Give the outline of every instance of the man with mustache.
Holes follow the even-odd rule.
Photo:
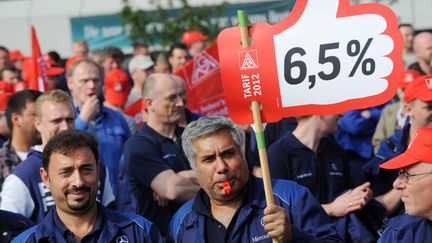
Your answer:
[[[124,151],[126,171],[133,193],[137,200],[137,212],[155,223],[159,228],[163,236],[166,234],[171,217],[184,202],[192,198],[199,189],[195,174],[191,169],[181,147],[181,141],[180,137],[183,131],[177,124],[185,107],[183,97],[184,91],[178,83],[170,74],[155,73],[150,75],[143,85],[142,98],[146,108],[142,112],[147,114],[147,122],[143,124],[140,130],[126,142]]]
[[[280,242],[339,242],[340,240],[330,219],[314,197],[307,189],[292,182],[283,180],[272,180],[274,204],[266,207],[263,182],[249,173],[245,155],[243,131],[230,120],[223,117],[206,117],[190,123],[186,128],[182,136],[182,145],[186,155],[197,174],[197,178],[202,188],[193,199],[182,206],[172,219],[167,242],[270,242],[272,237]]]
[[[94,137],[87,132],[75,130],[61,132],[51,138],[46,145],[42,154],[42,162],[43,166],[40,170],[40,175],[46,187],[50,189],[56,205],[48,214],[40,224],[26,231],[17,237],[16,242],[146,242],[162,242],[157,228],[149,221],[137,215],[113,211],[99,204],[96,199],[98,188],[98,178],[100,170],[98,143]]]
[[[75,129],[74,118],[74,110],[69,95],[62,91],[58,90],[54,90],[43,94],[39,96],[35,103],[35,119],[34,124],[37,131],[41,134],[42,144],[31,148],[28,158],[21,163],[6,179],[1,192],[0,208],[9,211],[21,214],[37,223],[42,220],[55,203],[53,199],[51,191],[45,186],[39,174],[39,170],[42,166],[42,152],[49,140],[56,134],[62,131]],[[105,207],[114,201],[114,197],[107,173],[106,168],[101,164],[101,172],[99,178],[99,188],[98,199]]]

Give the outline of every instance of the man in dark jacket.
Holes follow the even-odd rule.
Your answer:
[[[4,243],[8,243],[9,242],[15,237],[28,228],[34,225],[34,223],[29,220],[25,217],[19,214],[16,214],[8,211],[0,210],[0,242]]]
[[[406,151],[393,159],[388,161],[379,167],[389,170],[398,170],[399,174],[393,184],[394,189],[399,191],[405,207],[406,213],[393,218],[389,220],[388,226],[384,231],[379,242],[429,242],[432,236],[432,203],[430,199],[432,196],[432,192],[430,189],[432,185],[432,144],[431,140],[432,134],[432,127],[425,127],[418,129]]]
[[[16,238],[15,242],[118,242],[161,242],[160,233],[152,223],[140,216],[113,211],[99,204],[96,199],[98,189],[99,165],[99,158],[98,143],[94,137],[87,132],[75,130],[61,132],[51,138],[46,145],[42,154],[42,162],[43,166],[40,170],[40,175],[46,187],[50,189],[56,205],[48,214],[41,223],[27,230]]]
[[[257,242],[263,240],[270,242],[269,238],[276,239],[280,242],[338,242],[339,238],[327,215],[307,189],[289,181],[278,180],[272,181],[273,189],[274,205],[266,205],[265,200],[263,181],[249,174],[247,161],[245,160],[244,139],[243,131],[230,120],[223,117],[212,117],[210,118],[202,118],[189,124],[182,135],[182,145],[187,157],[197,174],[197,178],[202,188],[192,200],[188,202],[176,213],[171,222],[168,238],[168,242]]]

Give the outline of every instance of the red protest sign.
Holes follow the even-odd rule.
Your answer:
[[[403,70],[402,53],[402,38],[398,30],[397,18],[391,10],[383,5],[374,3],[354,5],[350,5],[349,0],[331,0],[327,1],[313,0],[298,1],[290,15],[274,26],[264,23],[260,23],[250,27],[249,32],[252,41],[250,47],[242,48],[240,44],[240,32],[238,26],[223,30],[218,37],[220,59],[224,89],[230,117],[238,123],[253,123],[253,118],[249,107],[251,102],[257,100],[262,106],[261,114],[263,122],[274,122],[283,117],[313,114],[334,114],[354,109],[364,108],[384,103],[393,97],[397,87],[397,77],[401,75]]]
[[[191,111],[211,116],[219,115],[220,116],[224,116],[228,115],[228,112],[223,91],[218,53],[217,42],[214,42],[208,47],[190,61],[177,70],[175,74],[181,76],[185,81],[186,87],[186,91],[188,98],[187,106]]]

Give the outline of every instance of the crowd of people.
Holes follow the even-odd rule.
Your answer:
[[[410,24],[402,24],[399,28],[405,42],[403,54],[405,69],[398,81],[398,91],[393,99],[382,105],[330,115],[314,115],[286,118],[277,123],[267,124],[264,131],[268,153],[274,205],[266,205],[255,136],[252,129],[235,124],[228,118],[207,116],[187,110],[186,82],[174,73],[205,48],[209,38],[198,31],[185,32],[181,43],[173,44],[169,51],[153,55],[144,43],[134,43],[131,57],[126,57],[119,48],[111,46],[91,51],[83,39],[73,42],[73,56],[63,61],[55,51],[45,55],[47,79],[44,92],[28,89],[31,61],[18,52],[0,46],[0,242],[187,242],[344,242],[426,242],[432,238],[432,85],[432,33],[415,31]],[[123,113],[125,108],[137,102],[141,104],[141,122]]]

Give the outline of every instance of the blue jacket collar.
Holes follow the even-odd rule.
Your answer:
[[[99,212],[97,217],[100,217],[101,223],[101,230],[100,239],[106,239],[101,242],[110,242],[116,235],[120,229],[134,223],[132,220],[127,217],[120,214],[116,214],[112,211],[98,204],[98,208]],[[39,229],[35,232],[35,236],[37,243],[42,239],[48,239],[52,242],[55,242],[54,238],[56,226],[54,219],[56,211],[54,206],[48,213],[46,217],[43,219],[39,225]],[[98,219],[95,221],[98,222]]]
[[[250,175],[247,183],[245,189],[244,200],[240,210],[239,219],[248,216],[244,215],[245,209],[248,213],[252,208],[265,208],[266,204],[264,192],[263,190],[256,190],[262,186],[262,182],[257,178],[252,175]],[[195,198],[192,205],[192,209],[198,213],[206,217],[211,217],[210,204],[210,200],[208,196],[203,189],[200,189]],[[191,221],[186,223],[186,227],[191,226],[196,222]]]

